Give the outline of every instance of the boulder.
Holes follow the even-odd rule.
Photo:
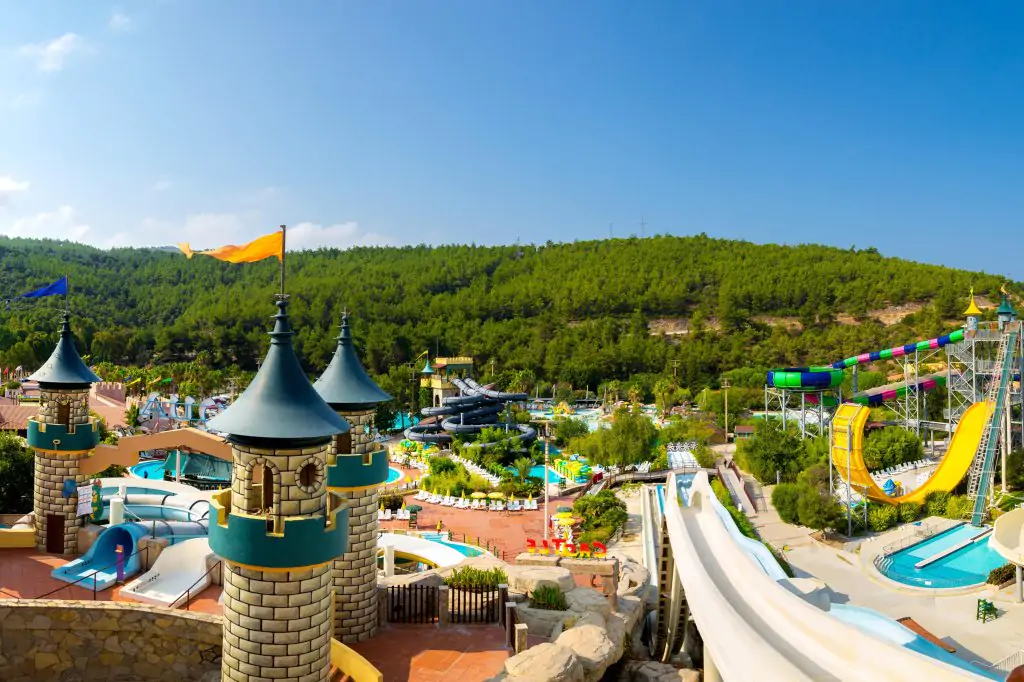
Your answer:
[[[509,588],[511,592],[530,594],[539,587],[544,586],[556,587],[563,592],[568,592],[576,586],[572,574],[566,569],[560,567],[530,566],[508,566],[507,571]]]
[[[699,671],[688,668],[677,668],[671,665],[653,661],[636,661],[627,663],[620,678],[620,682],[700,682],[701,678]]]
[[[621,595],[629,595],[638,596],[645,593],[650,579],[650,572],[643,566],[631,558],[627,557],[621,557],[620,562],[618,592]]]
[[[583,665],[585,682],[598,682],[603,676],[607,669],[621,657],[621,646],[617,646],[609,637],[606,629],[600,626],[591,624],[584,624],[575,626],[562,633],[554,644],[571,650]]]
[[[606,597],[592,588],[584,587],[579,587],[565,592],[566,600],[570,610],[582,613],[587,612],[596,612],[606,619],[611,612],[611,608]]]
[[[566,619],[577,618],[580,614],[569,611],[557,611],[531,608],[527,602],[516,604],[518,622],[526,624],[530,634],[545,637],[549,637],[556,625],[561,625]]]
[[[551,643],[542,643],[506,660],[504,669],[508,674],[507,680],[527,682],[585,682],[584,667],[573,651],[566,647]]]

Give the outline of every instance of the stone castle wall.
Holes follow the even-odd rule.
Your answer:
[[[349,551],[333,562],[333,583],[335,591],[335,606],[334,627],[335,637],[345,644],[361,642],[376,636],[378,628],[377,603],[377,548],[379,495],[377,487],[367,489],[338,492],[348,504],[350,512]],[[372,434],[373,410],[340,412],[351,424],[351,452],[342,454],[366,454],[375,450]],[[338,441],[337,436],[332,444],[333,453],[337,454]]]
[[[260,489],[253,485],[256,467],[270,467],[273,489],[273,506],[272,513],[279,516],[326,515],[327,491],[325,484],[327,445],[314,446],[302,449],[272,450],[233,444],[232,507],[248,513],[257,513],[264,509]],[[311,486],[301,484],[301,473],[306,466],[311,466]]]
[[[256,677],[295,682],[327,682],[329,674],[332,626],[331,619],[332,588],[330,566],[326,565],[312,569],[295,571],[262,571],[243,568],[225,561],[224,598],[223,680],[247,682]]]
[[[79,454],[59,455],[35,451],[33,505],[36,528],[36,546],[39,551],[45,552],[47,547],[47,516],[54,514],[64,516],[63,555],[77,554],[77,530],[82,524],[77,514],[77,493],[64,498],[64,480],[73,479],[77,487],[88,482],[88,476],[80,474],[80,461],[87,455]],[[70,424],[75,425],[89,423],[89,389],[41,390],[40,410],[36,418],[39,422],[47,424],[60,424],[60,405],[68,405]]]
[[[221,616],[163,609],[146,605],[110,602],[51,600],[0,600],[0,678],[6,682],[110,682],[129,679],[174,682],[197,682],[212,671],[220,670]]]

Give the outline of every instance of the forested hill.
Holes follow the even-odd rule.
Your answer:
[[[497,247],[459,246],[323,250],[288,254],[288,289],[299,348],[310,372],[320,371],[331,357],[341,310],[348,308],[364,359],[375,373],[412,359],[422,351],[474,355],[482,364],[493,359],[499,369],[529,369],[539,376],[594,387],[601,381],[646,372],[664,372],[677,359],[680,384],[699,387],[730,367],[821,362],[943,331],[961,315],[970,286],[987,297],[997,297],[1003,278],[882,257],[874,250],[846,250],[808,245],[789,247],[714,239],[702,235]],[[9,299],[70,273],[75,332],[92,360],[139,364],[184,360],[205,349],[213,364],[253,367],[264,350],[278,274],[277,261],[235,265],[200,257],[190,260],[165,250],[125,249],[105,251],[67,243],[0,238],[0,291]],[[14,301],[0,317],[0,365],[34,367],[50,354],[61,300]],[[925,307],[896,325],[884,326],[867,314],[876,308],[922,302]],[[652,335],[650,321],[663,317],[689,320],[689,334]],[[795,317],[799,324],[766,324],[765,317]]]

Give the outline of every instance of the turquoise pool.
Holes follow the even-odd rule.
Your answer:
[[[169,471],[173,477],[176,458],[173,455],[165,460],[147,460],[131,467],[129,470],[132,475],[138,478],[143,478],[163,480],[165,471]],[[394,483],[403,477],[402,471],[389,467],[388,477],[386,481],[387,484]]]
[[[446,539],[447,534],[431,533],[424,533],[420,536],[424,539],[439,543],[451,548],[468,557],[473,557],[480,556],[484,553],[481,549],[467,544],[452,542]]]
[[[983,529],[965,523],[891,555],[881,561],[878,568],[885,576],[897,582],[915,587],[932,588],[957,588],[984,583],[990,571],[1006,563],[1005,559],[989,546],[988,537],[980,539],[922,568],[914,568],[917,563],[939,554],[981,533]]]
[[[529,477],[544,480],[544,465],[534,465],[529,472]],[[565,478],[553,470],[549,468],[547,474],[547,483],[562,483]],[[516,473],[515,469],[512,467],[507,467],[509,471]]]

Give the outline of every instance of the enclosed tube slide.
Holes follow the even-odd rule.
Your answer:
[[[843,380],[843,370],[861,364],[901,357],[920,351],[934,350],[963,341],[965,334],[965,329],[959,329],[948,334],[887,349],[855,355],[827,366],[818,366],[772,370],[768,372],[766,382],[768,386],[787,390],[815,392],[839,386]],[[895,395],[870,400],[871,392],[866,392],[854,398],[855,402],[872,405],[901,396]],[[936,382],[928,386],[920,384],[925,391],[940,385]],[[868,396],[870,402],[864,402],[857,397]],[[934,375],[928,378],[936,379]]]
[[[524,393],[514,393],[495,391],[481,386],[471,379],[452,378],[452,384],[462,392],[461,396],[445,398],[441,406],[422,408],[421,413],[428,417],[447,417],[432,424],[418,424],[405,430],[405,437],[412,441],[432,443],[446,443],[452,441],[452,434],[477,434],[485,428],[499,424],[499,416],[506,408],[509,402],[525,401],[529,397]],[[509,427],[516,432],[509,435],[510,440],[528,442],[536,439],[536,430],[526,425],[516,425]],[[496,443],[470,443],[471,447],[486,447]]]

